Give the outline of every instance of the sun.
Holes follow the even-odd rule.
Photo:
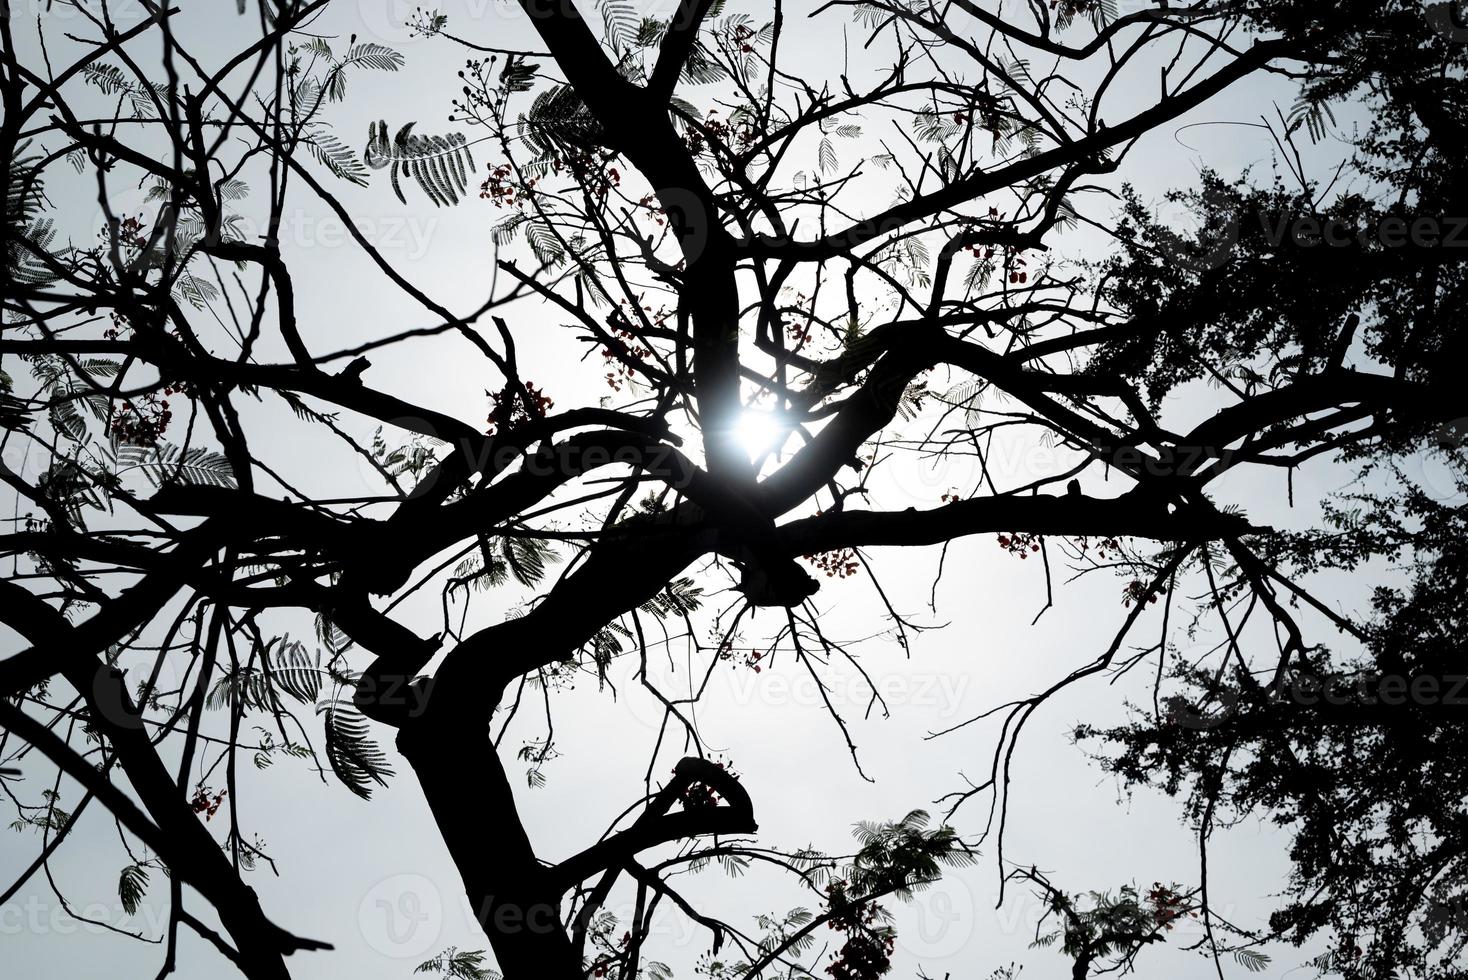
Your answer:
[[[789,434],[788,426],[781,424],[773,413],[746,409],[742,412],[734,431],[736,440],[748,455],[754,459],[777,450],[782,446]]]

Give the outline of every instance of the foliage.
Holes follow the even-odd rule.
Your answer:
[[[460,133],[451,133],[446,136],[414,134],[415,121],[405,124],[390,138],[386,121],[369,126],[368,141],[362,158],[371,169],[388,169],[391,185],[400,202],[407,204],[400,178],[410,177],[436,206],[454,204],[466,194],[469,184],[469,173],[475,166],[467,139]]]
[[[414,973],[426,973],[435,974],[446,980],[500,980],[500,974],[485,965],[485,950],[460,950],[456,947],[450,947],[437,955],[421,963],[414,968]]]

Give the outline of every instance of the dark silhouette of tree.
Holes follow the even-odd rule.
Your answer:
[[[1070,957],[1075,977],[1127,970],[1185,914],[1203,922],[1207,954],[1258,971],[1268,941],[1330,941],[1316,968],[1352,977],[1458,977],[1468,927],[1463,676],[1463,426],[1464,62],[1468,33],[1451,5],[1355,0],[1330,7],[1220,0],[1119,11],[1107,0],[993,5],[837,0],[797,19],[780,2],[725,11],[723,0],[683,0],[665,21],[621,1],[521,0],[543,50],[507,51],[428,10],[412,23],[441,52],[469,52],[445,132],[409,119],[373,123],[362,150],[331,127],[333,109],[362,75],[398,71],[404,57],[385,45],[315,31],[329,0],[239,2],[240,26],[253,32],[228,60],[202,62],[179,36],[192,12],[152,4],[129,25],[88,0],[65,35],[5,11],[0,23],[0,182],[5,188],[0,427],[41,464],[0,470],[12,495],[0,620],[21,639],[0,662],[0,752],[40,773],[40,756],[83,788],[74,805],[1,773],[23,826],[44,829],[43,849],[6,898],[43,866],[94,798],[138,847],[118,886],[126,907],[169,872],[168,973],[180,924],[201,934],[251,980],[288,976],[285,956],[325,945],[279,928],[243,876],[262,856],[234,813],[237,764],[317,757],[361,797],[394,775],[376,739],[387,733],[410,765],[504,977],[667,977],[648,941],[653,910],[670,905],[709,933],[706,975],[876,977],[889,971],[893,935],[882,900],[902,900],[991,840],[1002,880],[1036,887],[1049,909],[1037,935]],[[878,548],[933,546],[976,534],[1053,572],[1120,576],[1115,632],[1093,661],[1007,705],[987,776],[946,798],[947,812],[861,826],[850,856],[760,846],[754,801],[730,765],[708,755],[683,699],[662,693],[645,667],[654,635],[675,637],[700,669],[737,657],[734,640],[753,609],[780,610],[776,643],[813,676],[848,651],[821,630],[819,579],[865,578],[906,649],[914,628],[886,601]],[[1154,698],[1125,727],[1080,731],[1125,780],[1183,794],[1200,843],[1199,883],[1072,895],[1003,855],[1010,759],[1030,717],[1062,688],[1141,667],[1157,672]],[[609,833],[561,862],[544,860],[516,808],[500,747],[509,720],[543,699],[548,732],[520,752],[534,782],[554,753],[551,689],[630,657],[664,713],[660,742],[687,753],[662,782],[650,775]],[[1123,184],[1134,148],[1241,83],[1270,79],[1299,102],[1255,119],[1279,148],[1271,181],[1203,174],[1154,214],[1158,191]],[[350,184],[421,207],[481,207],[497,250],[471,304],[433,297],[378,249],[343,200]],[[334,216],[391,288],[422,307],[419,322],[358,324],[352,340],[298,312],[308,291],[344,288],[293,270],[283,228],[289,207]],[[1262,812],[1295,835],[1287,900],[1265,930],[1225,921],[1208,907],[1207,842],[1217,825]],[[677,891],[674,874],[714,861],[782,867],[820,906],[760,919],[761,936],[708,916]],[[374,385],[373,363],[451,337],[494,378],[481,422]],[[380,484],[370,496],[290,484],[271,461],[294,437],[269,410],[284,405],[299,432],[336,439]],[[1343,492],[1305,502],[1290,528],[1252,520],[1229,487],[1321,459],[1335,461]],[[561,322],[604,367],[604,390],[558,391],[522,371],[516,339]],[[923,510],[883,489],[880,474],[956,453],[977,458],[983,478]],[[1014,482],[989,460],[1011,438],[1056,449],[1054,472]],[[1343,569],[1378,584],[1370,611],[1354,615],[1311,583]],[[481,590],[530,591],[520,614],[468,629],[467,609]],[[450,949],[421,967],[442,976],[487,977],[486,952]],[[849,35],[839,74],[808,78],[801,49]],[[440,628],[402,616],[399,601],[430,586],[443,594]],[[1339,172],[1307,173],[1304,140],[1350,145]],[[984,834],[965,840],[948,822],[973,799],[990,805]],[[942,421],[918,440],[884,436],[926,403]],[[621,880],[636,890],[633,921],[612,923],[602,906]],[[1180,653],[1176,636],[1210,628],[1224,638],[1203,656]],[[291,609],[315,615],[314,649],[282,632]],[[1435,489],[1403,467],[1425,451],[1449,474]],[[218,914],[222,936],[184,907],[185,883]],[[51,192],[67,169],[89,182],[84,201]],[[1341,105],[1365,105],[1370,122],[1350,132],[1334,121]],[[754,417],[771,435],[753,455],[741,437]],[[716,612],[708,599],[725,579],[737,602]],[[100,229],[67,230],[95,206]]]

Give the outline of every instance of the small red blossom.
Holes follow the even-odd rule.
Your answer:
[[[1123,593],[1123,606],[1128,607],[1134,602],[1140,602],[1144,600],[1149,604],[1154,604],[1158,601],[1159,593],[1165,594],[1166,590],[1162,589],[1151,591],[1140,579],[1132,579],[1125,587]]]
[[[859,571],[860,565],[852,549],[841,549],[840,550],[806,555],[802,557],[824,573],[827,577],[846,578],[854,575]]]
[[[191,810],[196,814],[203,813],[207,822],[218,811],[223,799],[227,795],[228,789],[222,789],[211,798],[207,786],[199,785],[194,796],[190,801]]]
[[[999,546],[1011,554],[1017,555],[1022,559],[1026,559],[1030,553],[1040,552],[1042,535],[1023,532],[1014,532],[1010,534],[998,534],[997,539]]]
[[[486,434],[491,435],[495,434],[497,424],[503,413],[508,415],[507,428],[513,428],[517,425],[532,418],[543,418],[554,405],[554,401],[534,384],[527,381],[522,385],[531,405],[531,410],[527,410],[524,400],[511,391],[508,413],[504,412],[506,391],[492,392],[486,391],[486,395],[491,399],[491,407]]]

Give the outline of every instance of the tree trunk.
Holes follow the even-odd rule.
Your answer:
[[[416,773],[440,832],[461,875],[468,900],[491,945],[505,980],[579,980],[582,966],[560,918],[559,899],[543,866],[538,862],[516,808],[509,783],[483,718],[464,719],[461,712],[451,719],[420,720],[403,728],[396,743]]]

